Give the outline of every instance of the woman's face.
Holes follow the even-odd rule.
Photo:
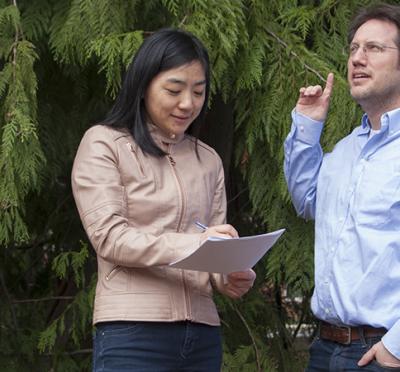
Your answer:
[[[206,80],[204,69],[199,61],[194,61],[187,64],[168,70],[161,72],[153,78],[147,89],[144,100],[147,118],[152,123],[161,129],[164,133],[173,138],[177,135],[183,134],[186,130],[199,114],[203,106],[205,99]]]

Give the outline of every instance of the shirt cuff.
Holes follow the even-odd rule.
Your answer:
[[[310,145],[315,145],[319,142],[323,127],[323,121],[317,121],[310,118],[304,115],[293,110],[292,113],[292,119],[294,124],[296,128],[296,139]]]
[[[400,360],[400,320],[398,320],[382,338],[382,342],[388,351],[394,356],[398,359]]]

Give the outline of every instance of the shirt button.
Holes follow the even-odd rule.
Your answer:
[[[302,124],[299,129],[300,129],[301,132],[304,132],[304,127]]]
[[[325,308],[325,313],[328,314],[330,313],[330,310],[327,308]]]

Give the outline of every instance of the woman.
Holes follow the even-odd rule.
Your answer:
[[[98,276],[94,309],[94,322],[96,329],[94,340],[94,371],[219,371],[222,355],[218,314],[212,298],[212,287],[233,298],[238,298],[248,291],[254,283],[255,275],[252,270],[230,274],[225,283],[221,275],[170,268],[168,264],[186,256],[210,236],[237,237],[237,232],[231,225],[225,224],[226,206],[223,169],[220,159],[214,150],[186,133],[189,128],[197,133],[205,115],[210,86],[209,61],[207,51],[197,38],[181,30],[163,29],[147,38],[137,52],[128,70],[119,95],[110,113],[101,125],[94,126],[85,133],[75,159],[72,175],[73,192],[83,225],[97,254]],[[201,233],[195,226],[195,220],[211,226]]]

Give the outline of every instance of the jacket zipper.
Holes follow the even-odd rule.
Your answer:
[[[181,211],[178,223],[177,230],[175,231],[179,232],[180,231],[186,206],[185,207],[184,189],[181,181],[177,173],[175,168],[176,162],[170,153],[171,147],[171,143],[168,146],[168,159],[171,165],[175,179],[176,179],[178,186],[179,193],[181,197]],[[191,307],[189,297],[189,293],[185,276],[185,271],[181,270],[183,282],[186,312],[187,316],[187,320],[192,320],[191,311]]]
[[[169,143],[168,148],[168,159],[172,167],[173,173],[178,185],[178,188],[181,200],[181,211],[176,231],[180,232],[181,227],[183,219],[183,217],[186,208],[184,194],[184,189],[181,182],[180,178],[177,173],[175,168],[176,162],[170,153],[171,146]]]

